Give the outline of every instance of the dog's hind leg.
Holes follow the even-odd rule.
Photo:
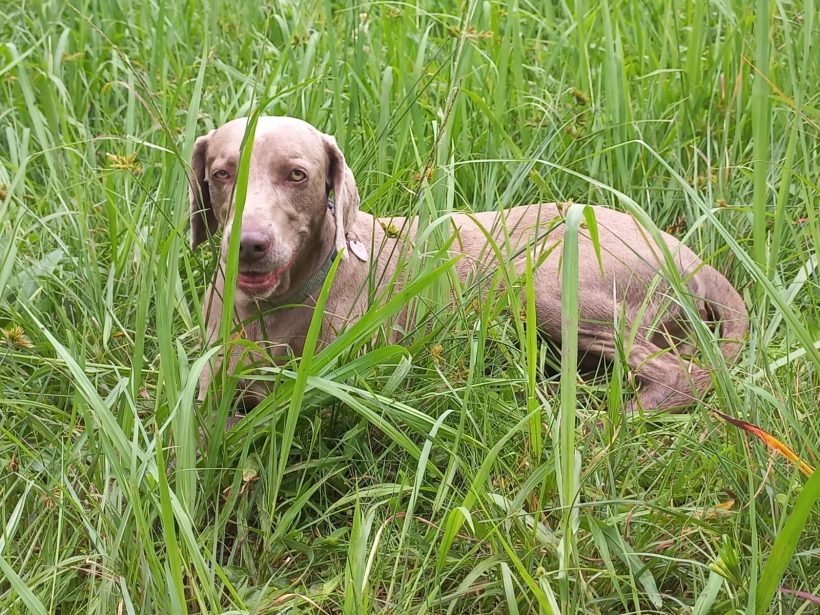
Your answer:
[[[710,373],[705,369],[681,359],[668,349],[663,349],[643,338],[637,337],[625,351],[626,361],[638,385],[637,398],[629,401],[625,407],[630,414],[636,412],[639,408],[645,411],[660,411],[681,412],[692,406],[711,385]],[[597,354],[611,361],[619,351],[616,345],[614,334],[597,329],[593,332],[579,331],[578,345],[579,353],[584,352]]]
[[[664,350],[644,340],[636,340],[629,352],[628,363],[638,382],[637,398],[630,401],[627,405],[627,411],[633,413],[640,408],[646,411],[661,411],[681,412],[693,405],[711,385],[711,376],[707,370],[690,362],[681,359],[669,350]]]

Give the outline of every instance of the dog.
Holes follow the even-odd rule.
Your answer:
[[[195,140],[190,177],[191,239],[193,249],[222,229],[220,269],[203,302],[208,342],[217,338],[223,309],[233,309],[235,319],[244,323],[244,337],[281,355],[301,355],[317,297],[337,254],[340,260],[324,309],[319,343],[329,344],[343,327],[355,322],[369,307],[368,283],[382,290],[388,282],[401,284],[402,256],[416,236],[417,220],[408,218],[377,219],[361,210],[355,179],[335,139],[302,120],[288,117],[259,117],[252,146],[247,194],[241,219],[237,281],[233,307],[222,305],[224,273],[235,209],[235,189],[241,146],[249,119],[236,119]],[[686,339],[688,328],[683,308],[673,297],[670,284],[660,276],[664,260],[661,249],[631,215],[595,205],[599,254],[588,232],[581,230],[578,240],[579,354],[611,361],[621,351],[637,384],[637,395],[627,403],[627,411],[685,411],[711,387],[710,371],[682,358],[695,348]],[[475,281],[504,265],[520,276],[526,274],[527,250],[532,256],[536,319],[541,333],[558,343],[561,338],[561,250],[564,210],[561,204],[547,203],[473,214],[455,214],[449,223],[454,237],[450,250],[464,255],[453,265],[462,281]],[[729,362],[739,354],[748,329],[748,314],[742,298],[726,278],[673,236],[661,233],[702,320],[720,324],[721,351]],[[213,373],[207,367],[200,377],[200,399],[204,397]],[[632,331],[632,341],[619,347],[618,331]],[[501,255],[488,248],[487,233],[495,239]],[[243,361],[235,351],[228,364],[233,370]],[[250,396],[263,397],[264,391],[251,387]]]

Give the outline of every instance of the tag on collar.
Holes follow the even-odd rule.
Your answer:
[[[353,255],[361,261],[366,263],[369,258],[368,251],[364,244],[357,239],[348,239],[347,244],[348,248]]]

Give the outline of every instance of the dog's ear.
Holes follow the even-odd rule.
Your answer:
[[[208,147],[208,142],[212,132],[197,139],[194,146],[189,177],[191,240],[191,245],[193,249],[203,242],[207,240],[210,235],[216,232],[218,225],[218,221],[212,208],[208,184],[206,177],[206,158]]]
[[[342,259],[347,260],[347,252],[343,251],[346,246],[346,225],[350,227],[357,216],[360,200],[353,174],[347,165],[344,157],[336,142],[335,138],[329,135],[323,135],[325,146],[329,159],[327,175],[328,192],[332,190],[334,194],[336,223],[335,246],[338,252],[342,252]]]

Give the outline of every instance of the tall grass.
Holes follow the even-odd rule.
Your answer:
[[[227,3],[10,0],[0,23],[0,377],[0,611],[46,613],[415,613],[812,612],[811,596],[820,596],[818,483],[709,412],[712,407],[757,424],[816,466],[820,455],[820,339],[817,14],[813,2],[633,2],[332,2]],[[355,173],[366,212],[420,216],[420,238],[407,254],[410,274],[402,291],[384,297],[334,343],[287,365],[260,367],[247,376],[271,381],[274,393],[228,433],[223,432],[238,377],[224,373],[201,407],[193,402],[197,377],[216,349],[201,349],[201,296],[216,266],[215,246],[191,252],[187,238],[187,166],[196,136],[234,117],[256,112],[300,116],[336,137]],[[494,290],[485,302],[453,276],[447,219],[453,211],[482,211],[538,201],[592,202],[617,207],[674,233],[737,284],[751,310],[752,330],[736,366],[725,366],[708,331],[698,329],[704,363],[713,371],[717,389],[687,415],[623,417],[621,401],[633,391],[621,361],[609,371],[578,372],[573,357],[577,295],[564,294],[564,348],[543,344],[535,334],[532,283],[503,268],[483,283]],[[419,319],[400,347],[386,341],[397,312],[406,306]],[[566,289],[574,288],[572,240],[562,246]],[[220,346],[241,342],[226,319]],[[576,207],[567,220],[594,228]]]

